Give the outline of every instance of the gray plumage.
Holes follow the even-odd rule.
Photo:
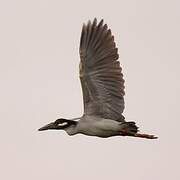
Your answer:
[[[124,109],[124,81],[123,76],[121,70],[119,61],[117,61],[119,56],[117,50],[114,40],[114,38],[111,33],[106,24],[104,26],[102,19],[98,25],[96,18],[91,25],[90,20],[87,26],[83,25],[80,44],[80,77],[83,91],[84,109],[86,115],[95,115],[104,118],[116,120],[123,121],[122,113]]]
[[[122,114],[124,110],[124,81],[122,71],[122,69],[118,60],[119,56],[118,54],[118,50],[114,41],[114,37],[106,24],[104,24],[102,19],[98,24],[96,17],[93,22],[88,21],[87,25],[83,25],[80,42],[80,46],[79,51],[80,55],[79,74],[81,82],[83,95],[84,109],[84,113],[82,117],[76,118],[79,121],[75,121],[74,119],[69,120],[65,119],[59,119],[39,129],[40,131],[44,130],[53,129],[63,129],[70,135],[81,133],[86,135],[103,137],[118,136],[129,136],[147,138],[152,139],[157,138],[153,135],[141,134],[137,133],[139,128],[135,125],[135,122],[126,122],[124,117]]]

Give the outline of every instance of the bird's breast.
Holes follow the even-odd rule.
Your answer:
[[[83,134],[93,136],[106,137],[113,136],[119,134],[121,127],[119,122],[111,120],[106,119],[102,119],[91,117],[89,120],[89,118],[84,120],[80,120],[78,126],[78,132]]]

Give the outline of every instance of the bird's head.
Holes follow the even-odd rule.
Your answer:
[[[65,129],[73,125],[76,125],[77,123],[76,121],[64,119],[63,118],[59,118],[61,119],[58,119],[55,121],[48,124],[44,126],[37,130],[40,130],[38,131],[50,130],[54,129],[55,130]]]

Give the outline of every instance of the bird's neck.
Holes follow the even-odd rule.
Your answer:
[[[64,129],[67,133],[67,134],[71,136],[72,135],[74,135],[78,133],[78,129],[77,126],[78,122],[76,125],[71,125],[68,127]]]

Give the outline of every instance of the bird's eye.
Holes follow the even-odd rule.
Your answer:
[[[57,125],[61,127],[62,126],[64,126],[68,124],[67,122],[63,122],[63,123]]]

